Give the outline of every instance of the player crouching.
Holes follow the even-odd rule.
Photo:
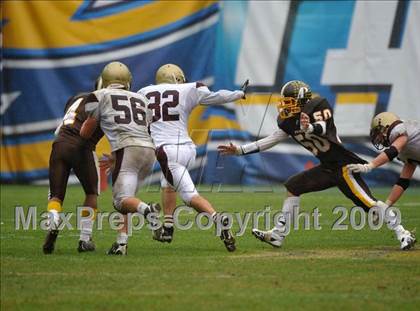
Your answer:
[[[420,125],[418,121],[411,120],[403,121],[397,116],[390,112],[383,112],[374,117],[372,121],[370,135],[372,143],[378,150],[386,149],[368,164],[355,164],[349,165],[349,169],[355,173],[366,173],[387,163],[398,157],[404,164],[399,178],[393,187],[384,205],[384,208],[394,205],[409,186],[412,177],[417,167],[420,163]],[[413,247],[416,242],[414,234],[400,228],[398,228],[401,233],[401,248],[405,250]]]

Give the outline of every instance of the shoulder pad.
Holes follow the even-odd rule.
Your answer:
[[[308,102],[308,103],[304,105],[303,109],[303,113],[304,112],[308,114],[312,112],[316,111],[320,109],[331,109],[331,108],[328,102],[325,98],[321,97],[316,97],[312,99]]]

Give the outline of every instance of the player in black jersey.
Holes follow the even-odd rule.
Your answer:
[[[290,177],[285,184],[287,191],[287,197],[283,205],[283,216],[273,230],[267,231],[261,231],[253,228],[253,234],[259,239],[276,247],[280,247],[286,235],[294,212],[299,208],[300,195],[311,192],[324,190],[335,186],[356,205],[361,207],[366,211],[375,206],[385,214],[386,205],[382,202],[375,199],[368,187],[359,174],[353,173],[347,168],[349,164],[363,164],[367,162],[345,148],[338,137],[333,117],[333,112],[327,100],[321,97],[313,97],[310,87],[302,81],[294,80],[286,83],[281,90],[281,100],[279,104],[278,129],[271,135],[252,143],[236,147],[234,144],[218,146],[219,151],[224,155],[243,155],[258,152],[270,148],[289,136],[316,156],[320,161],[320,165]],[[391,213],[387,213],[386,221],[389,227],[394,230],[400,242],[410,233],[397,223],[396,217]]]
[[[43,247],[43,253],[48,254],[53,252],[60,222],[59,212],[62,212],[62,206],[65,196],[68,180],[71,170],[73,170],[83,187],[86,197],[83,205],[93,209],[95,215],[90,215],[88,210],[82,210],[81,230],[78,248],[78,252],[93,251],[95,246],[92,240],[92,232],[93,222],[96,215],[97,205],[97,197],[99,193],[99,180],[95,150],[96,145],[103,136],[103,132],[98,128],[90,139],[83,139],[79,133],[82,125],[88,116],[85,110],[83,101],[89,93],[83,93],[72,97],[68,101],[65,107],[65,114],[62,122],[57,129],[55,133],[56,137],[53,143],[49,164],[49,179],[50,189],[48,205],[48,210],[50,214],[49,229]],[[101,88],[101,82],[99,78],[95,84],[95,89]]]

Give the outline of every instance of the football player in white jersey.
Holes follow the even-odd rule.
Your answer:
[[[131,74],[127,66],[119,62],[112,62],[104,67],[101,76],[103,88],[88,95],[86,99],[85,110],[91,115],[84,123],[79,134],[84,138],[88,138],[99,124],[110,143],[115,160],[115,164],[112,174],[113,203],[115,208],[124,215],[138,212],[146,217],[151,213],[159,212],[160,208],[159,204],[148,204],[135,197],[141,181],[150,174],[155,158],[154,152],[155,147],[148,131],[148,127],[152,118],[152,112],[147,108],[148,100],[141,94],[130,92]],[[108,254],[126,255],[127,251],[127,226],[123,226],[118,234],[117,242],[113,244]]]
[[[385,203],[388,206],[395,204],[409,186],[412,177],[417,167],[420,163],[420,122],[413,120],[409,120],[403,121],[396,115],[390,112],[384,112],[375,116],[372,121],[370,135],[372,143],[379,151],[386,147],[387,148],[368,164],[355,164],[349,165],[349,169],[356,173],[367,173],[391,161],[396,157],[404,163],[400,176],[396,183],[393,187]]]
[[[160,231],[155,232],[154,239],[164,242],[171,242],[173,237],[173,214],[176,207],[176,191],[188,206],[195,208],[199,212],[205,212],[212,215],[214,221],[218,220],[216,212],[210,203],[198,193],[188,171],[194,163],[196,155],[196,148],[188,133],[188,118],[192,110],[200,104],[205,105],[221,104],[235,101],[244,97],[247,81],[244,85],[243,90],[230,91],[226,90],[221,90],[217,92],[212,92],[203,84],[199,82],[187,83],[183,70],[174,64],[165,64],[156,71],[156,84],[142,88],[139,92],[145,95],[149,101],[149,108],[154,111],[153,121],[150,127],[151,135],[156,147],[156,156],[160,164],[163,174],[161,181],[162,193],[162,202],[165,216],[163,225]],[[221,232],[221,237],[228,251],[235,251],[235,241],[230,231],[226,229]],[[226,225],[227,217],[222,217],[221,222]]]

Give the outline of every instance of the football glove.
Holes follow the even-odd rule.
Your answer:
[[[370,163],[366,164],[350,164],[347,166],[350,172],[357,173],[369,173],[374,168],[372,164]]]
[[[249,79],[247,79],[243,84],[241,87],[241,91],[245,92],[244,93],[243,99],[247,98],[246,97],[246,93],[249,83]]]

